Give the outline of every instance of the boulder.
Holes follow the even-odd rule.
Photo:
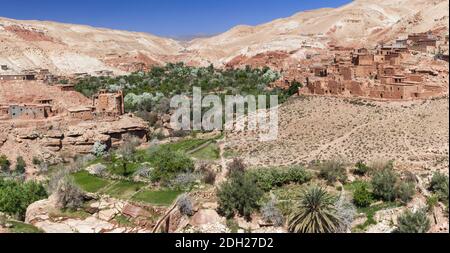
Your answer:
[[[26,223],[28,223],[32,224],[37,221],[43,220],[43,218],[48,217],[48,213],[55,208],[56,208],[56,198],[52,195],[47,199],[41,200],[36,202],[29,205],[26,211],[25,220]]]
[[[113,208],[114,209],[109,209],[100,211],[98,214],[98,218],[105,221],[110,221],[115,218],[115,216],[119,213],[117,209]]]
[[[190,221],[190,225],[195,226],[201,226],[209,224],[213,224],[222,222],[225,219],[219,215],[215,210],[211,209],[204,209],[200,210],[192,217]]]
[[[248,230],[252,230],[250,231],[256,230],[260,228],[260,225],[257,223],[250,222],[241,217],[240,217],[236,219],[237,222],[239,227]]]
[[[38,228],[46,233],[74,233],[79,231],[74,230],[70,225],[62,223],[57,223],[46,220],[47,221],[43,221],[35,223],[34,226]]]
[[[142,217],[147,217],[147,218],[151,216],[151,213],[144,209],[135,205],[127,204],[123,207],[122,212],[122,214],[129,217],[133,218]]]
[[[168,129],[164,128],[159,128],[155,130],[155,134],[157,135],[161,135],[162,137],[166,138],[170,137],[170,131]]]

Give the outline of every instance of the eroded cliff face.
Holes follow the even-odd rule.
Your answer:
[[[64,120],[45,122],[26,122],[8,121],[0,122],[0,153],[6,155],[14,163],[16,156],[23,156],[28,165],[32,166],[32,161],[34,157],[46,161],[51,164],[60,162],[62,158],[70,158],[77,155],[90,153],[94,144],[100,142],[107,145],[108,148],[114,148],[119,146],[127,137],[135,137],[142,141],[142,143],[147,142],[148,128],[147,124],[141,119],[130,114],[122,116],[116,120],[112,121],[100,120],[74,123],[65,122]],[[35,171],[30,169],[29,174]]]

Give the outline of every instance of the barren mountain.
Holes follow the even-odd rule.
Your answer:
[[[292,51],[301,49],[306,50],[310,48],[324,48],[329,43],[354,46],[359,45],[373,45],[381,41],[391,40],[409,33],[440,29],[448,34],[449,6],[448,0],[358,0],[339,8],[333,9],[328,8],[302,12],[290,17],[276,20],[272,22],[254,27],[246,26],[238,26],[225,33],[210,38],[193,40],[188,48],[191,53],[192,60],[202,62],[209,61],[223,64],[240,55],[249,56],[276,50]]]
[[[56,73],[67,73],[92,72],[102,70],[112,70],[118,73],[131,70],[136,62],[148,65],[163,63],[163,56],[171,56],[183,48],[174,40],[156,37],[148,34],[104,29],[86,26],[37,21],[22,21],[0,18],[0,64],[7,65],[15,72],[33,68],[47,68]]]
[[[381,41],[388,41],[408,33],[432,30],[438,33],[448,33],[449,9],[448,0],[357,0],[339,8],[328,8],[302,12],[290,17],[277,20],[257,26],[238,26],[222,34],[207,38],[198,38],[186,43],[142,33],[119,31],[76,25],[37,21],[22,21],[0,18],[0,64],[10,66],[16,71],[38,67],[47,68],[56,73],[94,72],[100,70],[113,70],[117,74],[170,61],[184,61],[188,63],[205,65],[211,63],[222,66],[241,57],[251,57],[269,52],[297,52],[294,57],[300,58],[308,51],[327,47],[330,43],[345,45],[373,45]]]

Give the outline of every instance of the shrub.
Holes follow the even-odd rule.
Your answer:
[[[375,196],[376,197],[385,201],[391,201],[395,200],[396,196],[396,183],[398,179],[398,178],[395,172],[391,169],[386,169],[376,172],[372,179],[372,182],[373,192]]]
[[[427,209],[429,212],[433,212],[435,207],[437,206],[439,201],[439,197],[436,195],[432,195],[427,198]]]
[[[446,175],[438,172],[433,175],[433,176],[430,183],[429,190],[436,194],[439,198],[440,201],[448,202],[449,196],[449,177]]]
[[[171,189],[179,191],[190,191],[197,183],[199,181],[200,175],[195,173],[189,172],[187,173],[182,173],[175,175],[173,179],[172,178],[168,184],[168,185]]]
[[[247,173],[256,179],[258,185],[261,189],[265,191],[269,191],[276,187],[280,187],[286,184],[293,183],[297,183],[301,184],[310,181],[311,177],[310,173],[306,172],[302,167],[294,166],[295,167],[283,168],[265,168],[252,170]]]
[[[66,209],[75,210],[83,205],[85,199],[85,195],[83,191],[76,185],[70,177],[65,177],[59,183],[56,189],[55,196],[56,196],[57,206],[62,209]]]
[[[355,167],[356,167],[354,171],[354,174],[361,176],[364,176],[369,172],[370,168],[362,161],[358,161],[360,162],[356,163]]]
[[[220,214],[228,218],[232,218],[236,212],[241,215],[248,219],[255,209],[256,211],[259,207],[258,201],[260,200],[263,194],[263,191],[259,189],[253,177],[241,172],[237,172],[232,174],[229,180],[221,185],[217,191],[218,202],[219,206],[218,210]]]
[[[175,137],[181,137],[179,138],[185,137],[190,135],[191,133],[190,131],[182,130],[176,130],[178,131],[173,131],[172,136]]]
[[[97,157],[101,157],[105,155],[107,148],[107,146],[106,145],[101,143],[102,142],[96,141],[98,142],[95,142],[92,148],[92,149],[91,153],[95,156]]]
[[[361,184],[357,184],[353,193],[353,202],[356,206],[361,207],[367,207],[371,205],[373,201],[373,197],[371,192],[368,190],[368,186],[367,183],[363,182],[359,183]]]
[[[329,184],[333,184],[338,181],[342,183],[345,183],[347,179],[347,174],[344,163],[339,161],[333,160],[331,161],[327,161],[323,163],[319,164],[319,170],[320,168],[319,177],[320,177],[326,180]]]
[[[102,164],[95,164],[87,168],[88,172],[92,175],[94,175],[100,177],[106,177],[108,175],[108,171],[106,166]]]
[[[151,178],[152,173],[152,169],[145,166],[140,168],[134,173],[134,177],[135,176],[143,178],[147,178],[147,179]]]
[[[32,164],[36,166],[41,164],[42,162],[38,157],[34,156],[32,159]]]
[[[272,223],[273,225],[278,227],[283,226],[284,222],[284,218],[280,211],[276,206],[276,199],[272,199],[266,203],[261,209],[262,219],[263,217],[264,221]]]
[[[179,208],[180,213],[184,215],[191,216],[194,214],[194,210],[192,202],[190,198],[187,194],[182,194],[184,195],[180,196],[177,202],[178,210]]]
[[[194,172],[194,164],[191,158],[184,154],[184,153],[173,151],[168,148],[158,148],[151,151],[150,155],[154,169],[152,172],[152,180],[156,182],[161,181],[164,183],[168,182],[176,176],[176,174]]]
[[[38,165],[39,172],[43,173],[48,172],[49,166],[50,165],[46,162],[43,162]]]
[[[142,111],[139,111],[135,112],[136,115],[137,116],[148,122],[149,126],[155,126],[155,125],[158,121],[158,114],[154,112]]]
[[[0,211],[16,217],[17,218],[23,220],[25,215],[26,210],[29,205],[39,200],[46,198],[47,194],[42,184],[32,181],[26,182],[24,183],[12,180],[4,180],[0,178]]]
[[[204,172],[203,177],[203,182],[210,185],[214,185],[216,180],[217,174],[217,173],[212,170],[206,170],[208,171]]]
[[[302,167],[296,166],[292,166],[294,167],[289,167],[287,170],[287,177],[289,182],[292,183],[297,183],[302,184],[307,182],[311,180],[313,176]]]
[[[245,172],[246,166],[242,159],[238,158],[234,158],[233,161],[228,164],[228,172],[227,176],[229,176],[236,172],[242,173]]]
[[[404,176],[403,181],[407,183],[411,183],[415,185],[419,182],[418,181],[417,178],[415,174],[409,171],[406,171],[404,174]]]
[[[8,172],[10,170],[10,166],[11,164],[7,157],[5,155],[1,155],[0,158],[0,170],[4,172]]]
[[[51,193],[55,195],[56,199],[57,207],[63,209],[69,209],[74,210],[82,206],[85,199],[85,195],[83,191],[74,183],[72,178],[67,168],[61,168],[55,173],[51,177],[48,184],[48,188]]]
[[[26,163],[23,158],[24,157],[21,156],[17,157],[16,161],[15,172],[21,174],[22,174],[26,172]]]
[[[397,186],[396,190],[396,194],[397,198],[401,200],[401,202],[405,204],[411,201],[413,197],[416,192],[415,188],[415,184],[411,182],[400,182]]]
[[[209,163],[203,161],[198,163],[198,172],[202,174],[203,176],[202,181],[207,184],[214,185],[217,175],[217,174],[211,167]]]
[[[375,171],[376,172],[382,171],[387,169],[389,170],[393,170],[394,168],[394,162],[392,161],[380,160],[376,160],[378,161],[373,161],[370,165],[371,170]]]
[[[323,189],[318,187],[311,187],[304,191],[300,197],[299,204],[298,206],[289,217],[288,226],[290,232],[297,233],[332,233],[337,232],[342,225],[342,221],[336,209],[336,198]]]
[[[116,152],[118,156],[122,163],[123,173],[122,171],[123,176],[128,176],[129,174],[127,166],[131,161],[134,157],[134,153],[136,152],[136,148],[138,147],[140,142],[137,138],[127,138],[122,145],[118,148]]]
[[[423,209],[415,212],[411,212],[410,210],[405,211],[402,215],[399,216],[397,220],[398,224],[398,227],[396,231],[398,233],[424,233],[428,232],[431,226],[430,221],[427,215],[427,212]]]

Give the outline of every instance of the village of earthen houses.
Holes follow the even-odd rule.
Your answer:
[[[238,26],[221,34],[184,41],[140,33],[52,22],[18,20],[0,17],[0,233],[376,233],[449,233],[448,207],[449,143],[449,2],[441,0],[374,0],[356,0],[340,7],[306,11],[258,26]],[[171,98],[177,95],[191,97],[192,87],[200,87],[207,95],[277,95],[279,106],[261,111],[278,110],[278,139],[264,142],[258,139],[259,131],[216,130],[210,131],[172,130],[171,120],[175,110],[171,105]],[[7,198],[20,191],[24,196]]]

